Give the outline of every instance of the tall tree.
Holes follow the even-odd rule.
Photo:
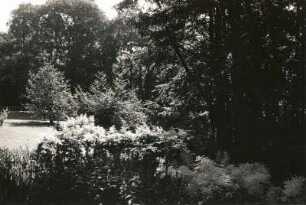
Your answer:
[[[170,64],[182,67],[185,75],[182,79],[184,83],[176,84],[177,88],[188,87],[188,92],[184,92],[180,89],[176,89],[175,93],[187,108],[178,111],[186,113],[196,109],[198,113],[208,112],[211,129],[211,136],[217,149],[229,152],[233,160],[242,161],[267,159],[274,170],[280,169],[278,163],[283,159],[283,166],[292,162],[295,167],[287,169],[284,174],[303,172],[305,167],[301,165],[301,161],[305,161],[302,152],[298,151],[297,146],[305,143],[303,132],[303,126],[305,122],[303,97],[305,92],[304,85],[304,34],[304,10],[301,2],[281,0],[271,1],[243,1],[239,0],[223,1],[176,1],[170,0],[162,1],[156,0],[148,1],[149,9],[141,11],[139,2],[126,0],[119,5],[118,9],[140,11],[130,18],[139,34],[148,39],[150,46],[164,50]],[[288,143],[295,151],[288,150]],[[187,101],[190,96],[193,101]]]

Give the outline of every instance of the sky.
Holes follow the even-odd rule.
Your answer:
[[[15,9],[17,9],[19,4],[24,3],[29,3],[37,5],[38,4],[43,4],[47,1],[45,0],[0,0],[0,32],[6,32],[8,29],[7,23],[10,19],[11,15],[11,12]],[[113,7],[116,3],[120,2],[120,0],[95,0],[95,1],[101,10],[103,10],[106,16],[111,19],[115,17],[116,17],[117,13]]]

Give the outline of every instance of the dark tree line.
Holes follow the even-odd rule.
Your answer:
[[[181,68],[167,84],[175,87],[176,91],[175,97],[180,99],[177,107],[183,115],[208,111],[211,139],[215,149],[229,152],[233,159],[239,161],[260,160],[272,164],[273,171],[283,174],[305,172],[305,70],[305,1],[272,0],[252,1],[235,0],[221,1],[179,1],[169,0],[165,1],[151,0],[151,10],[139,12],[130,17],[130,23],[136,26],[140,35],[151,40],[149,46],[154,55],[162,48],[164,52],[159,62],[170,64]],[[137,7],[137,1],[125,0],[120,6],[122,13]],[[200,118],[196,119],[203,123],[208,122]],[[284,172],[279,172],[280,167]],[[153,60],[151,65],[157,62]]]
[[[115,78],[125,82],[125,90],[135,90],[139,99],[147,109],[152,123],[168,127],[180,127],[191,131],[195,136],[190,145],[195,152],[215,156],[217,151],[221,153],[227,152],[233,161],[239,162],[250,161],[263,161],[270,165],[273,173],[282,177],[292,174],[306,173],[305,106],[306,101],[305,76],[306,69],[305,56],[306,8],[305,1],[297,0],[171,0],[147,0],[149,8],[142,8],[137,0],[124,0],[118,6],[119,18],[109,22],[91,1],[53,0],[42,6],[22,5],[14,11],[9,32],[0,36],[0,80],[1,104],[21,104],[28,70],[34,70],[46,63],[50,63],[65,73],[65,77],[70,81],[72,89],[79,85],[86,90],[99,70],[104,72],[110,85],[114,83]]]

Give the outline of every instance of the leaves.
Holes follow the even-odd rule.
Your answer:
[[[29,77],[28,84],[26,90],[26,97],[28,101],[26,105],[27,109],[28,109],[38,115],[49,118],[51,122],[55,120],[60,120],[64,118],[69,114],[73,113],[74,102],[71,93],[70,88],[64,77],[63,73],[60,72],[51,65],[46,65],[38,70],[37,73],[30,72]]]

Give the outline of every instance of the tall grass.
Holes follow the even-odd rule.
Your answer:
[[[0,151],[0,202],[15,201],[26,201],[28,198],[30,189],[34,179],[35,175],[35,170],[36,164],[32,154],[28,149],[10,150],[1,148]]]

